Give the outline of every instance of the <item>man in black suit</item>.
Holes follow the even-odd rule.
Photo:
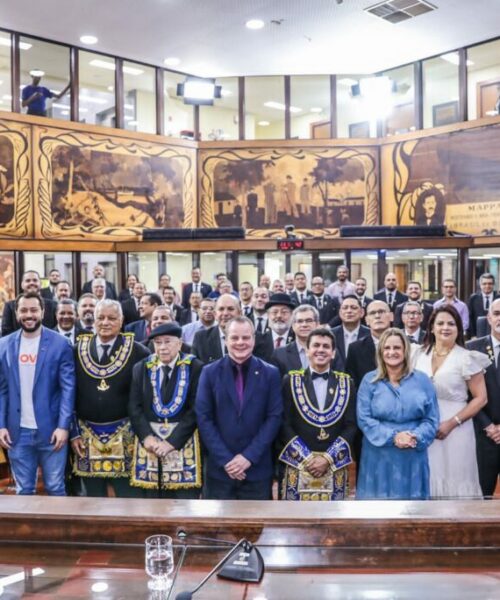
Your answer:
[[[128,405],[131,424],[136,437],[134,444],[134,457],[131,475],[131,484],[146,489],[146,496],[182,499],[197,499],[200,494],[202,480],[199,437],[196,431],[196,419],[194,407],[198,383],[203,364],[195,358],[181,351],[181,329],[176,323],[166,323],[155,328],[150,335],[157,361],[151,365],[151,357],[147,357],[134,365]],[[182,379],[184,383],[181,390],[177,383]],[[162,481],[158,482],[158,471]],[[158,470],[159,462],[162,468]]]
[[[199,320],[199,311],[201,303],[203,297],[200,292],[192,292],[189,299],[189,308],[181,310],[181,315],[179,323],[180,325],[184,325],[195,322]]]
[[[345,368],[346,372],[354,379],[357,390],[365,374],[376,368],[376,345],[380,337],[385,330],[389,328],[392,322],[392,314],[386,302],[378,300],[374,300],[368,305],[366,317],[367,324],[370,330],[370,334],[362,339],[350,344],[347,356]]]
[[[319,311],[320,324],[326,324],[332,327],[339,324],[338,309],[339,311],[339,302],[337,298],[333,298],[325,293],[325,286],[323,278],[319,276],[312,277],[311,283],[312,293],[309,297],[309,303]]]
[[[367,281],[365,277],[360,277],[355,280],[355,290],[356,288],[355,294],[358,298],[366,315],[366,309],[368,305],[374,299],[366,295]]]
[[[468,304],[470,318],[469,325],[469,333],[471,337],[475,337],[477,334],[477,321],[479,317],[487,315],[489,308],[498,295],[494,290],[495,280],[493,275],[489,273],[485,273],[480,276],[479,280],[480,292],[472,294],[469,299]]]
[[[49,273],[48,280],[49,278],[49,283],[47,287],[45,287],[40,290],[40,294],[42,298],[52,300],[56,300],[56,287],[57,283],[61,280],[61,272],[57,269],[52,269]]]
[[[403,324],[403,329],[410,342],[416,344],[422,344],[425,337],[426,331],[422,326],[423,318],[422,304],[419,302],[410,300],[403,304],[401,313]]]
[[[267,362],[271,362],[273,353],[275,349],[286,345],[295,339],[295,335],[291,326],[292,316],[292,312],[297,306],[287,294],[277,293],[272,295],[266,306],[268,320],[266,330],[261,334],[256,334],[254,354],[258,357]]]
[[[129,274],[127,278],[127,283],[125,288],[120,291],[119,295],[118,300],[123,303],[123,302],[132,298],[133,294],[133,290],[135,285],[138,281],[138,277],[134,274]]]
[[[228,323],[234,318],[241,315],[240,301],[231,294],[224,294],[217,299],[215,310],[215,317],[218,324],[208,329],[202,329],[195,334],[192,346],[192,352],[205,364],[210,363],[223,357],[227,352],[225,340],[225,334]]]
[[[252,295],[252,311],[249,317],[254,323],[256,335],[264,333],[267,328],[267,323],[268,319],[266,310],[266,306],[270,299],[270,292],[266,287],[260,286],[255,288]]]
[[[94,324],[95,310],[97,303],[97,299],[91,293],[81,295],[78,301],[77,310],[78,318],[77,322],[80,328],[88,333],[94,333]]]
[[[75,302],[68,298],[63,298],[57,303],[56,316],[57,324],[54,330],[68,339],[68,341],[71,345],[75,344],[79,335],[84,332],[84,331],[77,321],[77,311]]]
[[[171,286],[167,286],[163,288],[163,302],[170,310],[172,314],[174,320],[180,323],[182,319],[183,307],[175,303],[175,289]],[[189,308],[189,301],[188,306]]]
[[[134,284],[132,296],[128,299],[121,302],[122,306],[125,326],[131,323],[140,319],[139,307],[141,299],[146,292],[146,287],[144,283],[138,281]]]
[[[96,264],[93,269],[93,273],[94,279],[105,279],[105,298],[117,300],[117,294],[115,286],[112,282],[107,281],[105,278],[105,270],[104,266],[100,264]],[[84,285],[82,289],[82,293],[88,293],[92,292],[92,280],[88,280]]]
[[[189,305],[189,300],[190,296],[193,291],[200,291],[204,299],[206,297],[212,292],[212,287],[208,284],[201,281],[201,269],[197,267],[192,269],[191,274],[191,282],[185,285],[184,286],[182,292],[182,305],[187,309]]]
[[[2,317],[1,332],[2,336],[6,336],[20,328],[19,324],[16,317],[15,304],[15,300],[5,303]],[[24,273],[22,277],[21,286],[23,292],[40,293],[41,285],[39,274],[36,271],[30,270]],[[44,298],[44,312],[42,321],[42,325],[50,329],[54,328],[56,324],[55,312],[57,304],[53,299]]]
[[[251,283],[246,281],[239,284],[239,296],[241,303],[242,315],[251,318],[253,310],[252,309],[252,298],[254,289]]]
[[[432,305],[426,302],[422,298],[422,287],[420,282],[416,281],[410,281],[407,285],[406,293],[410,301],[417,302],[421,305],[422,321],[420,326],[424,331],[426,330],[428,321],[433,309]],[[394,313],[393,327],[403,328],[403,323],[402,314],[404,303],[398,305]]]
[[[355,342],[364,338],[370,334],[369,328],[362,325],[361,320],[364,315],[364,311],[358,298],[354,295],[346,296],[341,302],[339,315],[342,324],[333,328],[331,332],[335,335],[336,347],[335,358],[333,368],[338,371],[345,372],[345,365],[348,352],[350,345]]]
[[[500,355],[500,299],[495,299],[489,307],[488,318],[491,328],[491,335],[469,341],[466,345],[468,349],[481,352],[490,357],[492,364],[486,368],[485,379],[487,391],[487,405],[475,416],[476,444],[480,483],[484,496],[493,496],[500,474]]]
[[[380,300],[386,303],[393,314],[395,313],[396,306],[408,300],[408,297],[397,289],[397,279],[395,273],[389,271],[384,278],[384,288],[374,295],[374,300]]]
[[[65,280],[60,280],[55,287],[55,295],[54,300],[57,302],[65,298],[72,298],[72,292],[71,287],[69,282]]]
[[[161,299],[157,293],[146,293],[141,298],[139,305],[139,309],[140,319],[125,326],[125,333],[134,333],[135,337],[135,341],[142,343],[150,334],[152,329],[151,324],[152,316],[155,308],[162,304]]]
[[[319,326],[319,314],[317,309],[312,306],[303,304],[295,308],[292,314],[292,328],[295,335],[295,340],[284,346],[275,349],[273,353],[271,362],[279,367],[281,376],[283,376],[291,370],[298,370],[307,368],[309,364],[307,356],[307,340],[311,331]]]
[[[311,295],[311,291],[307,289],[307,278],[304,272],[296,272],[294,275],[294,290],[290,294],[290,299],[297,305],[307,303],[309,303],[309,298]]]

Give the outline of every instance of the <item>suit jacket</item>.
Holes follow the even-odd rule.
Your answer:
[[[335,337],[336,345],[336,354],[334,360],[334,369],[342,372],[345,371],[346,360],[347,356],[345,346],[345,339],[342,325],[340,325],[331,329]],[[370,335],[370,328],[360,325],[358,336],[358,341]]]
[[[158,417],[152,408],[153,402],[153,389],[146,368],[149,356],[134,365],[129,400],[129,413],[133,430],[141,442],[149,435],[155,435],[150,422],[161,422],[165,420]],[[196,418],[194,407],[198,382],[203,365],[200,360],[194,359],[189,367],[190,373],[186,400],[182,409],[175,417],[169,418],[169,422],[179,423],[174,430],[166,440],[177,449],[182,449],[196,429]],[[168,403],[173,397],[177,382],[178,368],[175,365],[167,384],[165,398],[161,399],[164,404]]]
[[[492,363],[486,368],[485,375],[485,380],[487,391],[487,405],[481,409],[474,419],[478,429],[482,430],[492,423],[496,424],[500,424],[500,378],[495,365],[493,345],[490,335],[472,340],[466,343],[466,348],[470,350],[475,350],[483,353],[492,358]]]
[[[178,323],[181,323],[183,310],[184,310],[183,307],[174,303],[173,305],[168,307],[171,310],[173,319]]]
[[[33,387],[33,405],[38,430],[37,437],[45,443],[49,443],[51,437],[56,427],[69,430],[74,409],[76,384],[75,375],[75,366],[72,347],[61,335],[42,326]],[[18,440],[20,432],[21,405],[19,371],[19,352],[22,332],[18,331],[0,340],[0,428],[7,428],[14,444]]]
[[[413,343],[422,344],[426,334],[426,330],[425,330],[422,328],[420,328],[418,337],[416,342],[410,342]]]
[[[2,318],[1,330],[2,338],[21,328],[16,318],[15,311],[15,300],[13,300],[5,303]],[[53,300],[44,297],[44,315],[42,321],[42,325],[49,329],[53,329],[57,323],[55,313],[56,313],[57,303]]]
[[[484,308],[483,294],[479,292],[471,295],[468,302],[469,314],[470,318],[469,327],[469,333],[472,338],[478,335],[477,330],[477,322],[479,317],[487,316],[487,312]],[[493,295],[493,300],[499,298],[498,293],[494,292]]]
[[[182,292],[182,304],[185,308],[189,308],[189,299],[193,289],[193,283],[191,282],[184,285]],[[203,298],[207,297],[212,291],[212,286],[206,283],[202,282],[198,285],[200,285],[200,290]]]
[[[427,328],[428,321],[433,310],[433,306],[425,301],[420,302],[422,309],[423,315],[423,319],[420,327],[424,330],[428,329]],[[404,325],[402,319],[402,313],[405,303],[402,303],[396,307],[394,314],[393,326],[398,328],[403,329]]]
[[[185,325],[194,322],[192,315],[192,311],[190,307],[181,310],[180,320],[178,321],[180,325]]]
[[[254,355],[268,363],[272,363],[272,357],[275,350],[271,328],[267,328],[263,334],[256,333],[256,338],[254,351]],[[295,340],[295,335],[291,327],[284,342],[283,347]]]
[[[121,290],[118,296],[118,301],[122,302],[122,303],[126,301],[127,300],[131,299],[132,296],[129,288],[124,288],[126,289]]]
[[[278,369],[253,356],[249,360],[244,391],[244,400],[241,408],[236,392],[232,361],[227,356],[204,367],[201,375],[196,398],[196,415],[201,438],[207,450],[206,471],[207,475],[215,479],[231,481],[223,467],[237,454],[241,454],[251,462],[251,466],[246,472],[246,480],[257,481],[273,477],[273,443],[280,429],[283,410],[281,387],[281,380]]]
[[[79,322],[77,321],[76,320],[74,330],[75,328],[74,339],[75,340],[70,340],[70,338],[65,338],[70,341],[71,345],[73,345],[76,343],[78,336],[82,333],[87,333],[89,332],[84,329],[83,329]],[[65,334],[61,334],[58,329],[57,324],[53,329],[54,331],[63,337],[67,337],[63,335]]]
[[[310,299],[312,295],[311,291],[306,289],[304,293],[305,297],[303,301],[301,302],[300,302],[298,293],[295,290],[289,294],[291,301],[297,305],[310,303]]]
[[[366,373],[376,369],[376,349],[371,335],[367,335],[366,337],[350,344],[345,365],[345,370],[352,378],[358,390],[362,379]]]
[[[112,282],[106,281],[106,298],[116,300],[118,298],[115,286]],[[91,287],[92,281],[90,280],[84,284],[82,289],[82,293],[92,293],[92,289]]]
[[[392,293],[394,294],[393,301],[389,308],[394,313],[397,306],[407,301],[408,297],[404,294],[402,294],[399,290],[395,290],[397,291]],[[381,300],[386,302],[386,292],[384,288],[374,295],[374,300]]]
[[[143,342],[148,336],[147,329],[148,323],[145,319],[140,319],[129,324],[125,326],[125,332],[130,332],[134,333],[135,337],[135,341],[139,342]]]
[[[309,297],[309,304],[319,310],[320,318],[320,324],[324,325],[325,324],[331,327],[337,325],[340,320],[338,314],[340,306],[337,298],[333,298],[325,294],[323,297],[323,302],[321,310],[318,307],[318,298],[313,293]]]
[[[296,342],[294,341],[285,346],[274,349],[271,358],[271,363],[277,366],[280,371],[281,377],[287,374],[291,370],[298,370],[302,369],[302,364]]]
[[[219,326],[214,326],[210,328],[197,331],[194,337],[192,347],[192,353],[205,364],[210,363],[223,357],[222,347],[220,340],[220,330]]]
[[[134,299],[130,298],[121,302],[122,306],[123,313],[124,319],[124,325],[127,325],[136,321],[140,320],[140,315]]]
[[[49,299],[49,300],[53,300],[55,299],[55,295],[52,291],[51,286],[46,286],[48,287],[45,287],[40,290],[40,294],[44,300]]]
[[[480,316],[482,317],[478,317],[476,324],[476,335],[478,338],[490,335],[491,331],[491,328],[486,316]]]

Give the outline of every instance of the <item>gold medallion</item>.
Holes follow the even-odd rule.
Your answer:
[[[329,439],[330,436],[321,426],[320,431],[320,432],[317,437],[318,440],[323,441]]]
[[[97,387],[98,390],[103,392],[109,390],[110,388],[110,386],[106,383],[105,379],[102,379],[100,383]]]

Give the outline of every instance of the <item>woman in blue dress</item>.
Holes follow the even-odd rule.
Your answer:
[[[434,439],[439,426],[439,413],[435,390],[429,377],[420,371],[411,370],[410,359],[410,343],[402,331],[391,327],[381,336],[377,349],[377,370],[367,373],[360,384],[357,399],[357,411],[358,425],[363,433],[362,449],[356,495],[357,499],[402,499],[413,500],[428,499],[430,495],[429,472],[427,449]]]

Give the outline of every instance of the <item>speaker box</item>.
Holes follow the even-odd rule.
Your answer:
[[[431,225],[427,226],[340,226],[340,237],[394,237],[445,237],[447,232],[446,226],[442,225]]]
[[[145,229],[143,232],[143,240],[146,241],[193,240],[232,240],[245,239],[245,229],[241,227],[222,227],[220,228],[198,228],[194,229],[186,228]]]

